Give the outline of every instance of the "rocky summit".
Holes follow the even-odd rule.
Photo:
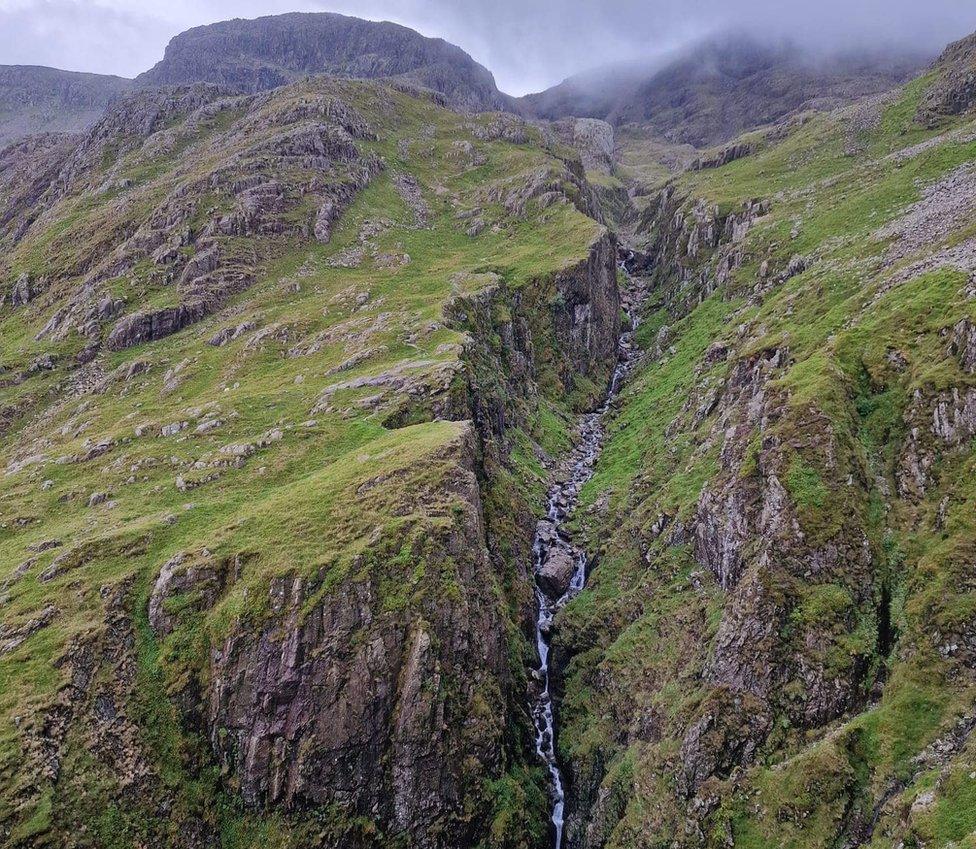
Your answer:
[[[740,110],[751,84],[727,84],[672,111],[647,98],[640,119],[616,124],[580,110],[533,120],[505,111],[490,76],[459,50],[399,28],[327,14],[204,26],[177,38],[152,72],[88,104],[81,124],[28,128],[0,151],[0,842],[9,847],[228,849],[761,849],[972,849],[976,842],[976,96],[972,36],[903,84],[845,66],[843,97]]]
[[[389,77],[442,93],[452,107],[477,111],[506,109],[509,99],[498,91],[491,73],[458,47],[440,39],[427,38],[406,27],[388,22],[373,22],[331,13],[294,13],[247,20],[234,20],[191,29],[171,41],[161,62],[137,78],[137,85],[166,85],[206,81],[250,92],[274,88],[312,74],[324,73],[366,78]]]
[[[64,71],[51,68],[0,65],[0,145],[42,132],[83,133],[92,127],[109,106],[134,89],[208,82],[239,93],[256,93],[320,74],[369,79],[389,78],[406,87],[439,92],[448,106],[465,111],[512,110],[513,99],[498,91],[492,74],[457,46],[389,22],[373,22],[331,13],[293,13],[250,20],[237,19],[189,30],[172,39],[159,63],[133,80],[120,77]]]

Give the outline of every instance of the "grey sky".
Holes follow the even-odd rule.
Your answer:
[[[0,0],[0,64],[33,64],[132,76],[156,63],[170,37],[192,26],[233,17],[252,17],[289,11],[335,11],[369,18],[393,20],[460,45],[494,72],[500,88],[514,94],[540,90],[575,72],[610,61],[648,58],[698,38],[734,27],[774,36],[790,35],[813,44],[834,47],[856,47],[858,43],[895,43],[932,49],[976,29],[975,0],[602,0],[327,0],[20,0]]]

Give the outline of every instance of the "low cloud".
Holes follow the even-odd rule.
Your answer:
[[[963,0],[821,0],[815,3],[790,3],[783,0],[604,0],[600,4],[585,0],[338,0],[332,3],[271,0],[0,0],[0,64],[35,64],[132,76],[158,61],[169,38],[187,28],[232,17],[248,17],[292,11],[334,11],[371,18],[392,20],[459,44],[494,72],[501,88],[516,94],[543,89],[567,76],[609,62],[651,60],[695,40],[731,30],[745,31],[763,39],[789,38],[805,48],[821,50],[855,50],[864,46],[935,51],[947,42],[976,29],[976,4]]]

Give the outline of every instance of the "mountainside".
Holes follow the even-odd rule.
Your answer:
[[[976,401],[976,125],[971,117],[947,117],[937,131],[916,118],[946,78],[941,66],[895,94],[798,121],[738,145],[737,156],[715,159],[670,181],[640,216],[634,267],[652,278],[654,308],[638,329],[645,360],[620,398],[604,449],[577,511],[577,539],[584,539],[595,561],[585,590],[558,615],[554,625],[560,757],[569,770],[568,847],[970,847],[976,845]]]
[[[784,109],[804,86],[784,55],[732,53],[710,70],[683,70],[666,120],[696,145],[664,143],[650,118],[621,129],[592,116],[534,123],[513,114],[458,112],[418,85],[429,63],[376,80],[294,74],[320,54],[291,51],[259,22],[230,22],[175,41],[159,73],[213,73],[208,81],[142,88],[113,103],[87,132],[32,135],[0,150],[0,845],[14,849],[246,849],[976,849],[976,86],[976,36],[952,45],[921,78],[836,108]],[[363,35],[343,42],[343,74],[393,32],[382,75],[399,63],[400,30],[349,27]],[[829,75],[835,104],[889,71],[847,88],[848,67]],[[735,136],[763,108],[767,126]]]
[[[807,108],[830,109],[868,95],[884,92],[909,79],[927,61],[925,56],[844,56],[819,59],[805,55],[798,47],[761,44],[750,39],[731,37],[704,43],[657,68],[646,70],[632,66],[613,67],[570,78],[549,90],[517,99],[522,114],[552,120],[571,115],[598,118],[616,125],[631,123],[643,124],[651,133],[673,142],[706,147],[729,140],[747,130],[775,122],[792,111]]]
[[[546,833],[545,772],[531,757],[526,676],[531,661],[532,595],[527,565],[545,454],[569,443],[569,413],[594,403],[612,368],[619,319],[614,240],[596,220],[579,161],[512,116],[468,118],[384,85],[320,78],[263,94],[227,97],[212,85],[149,91],[122,102],[82,139],[46,136],[7,149],[0,167],[3,301],[0,311],[0,440],[4,479],[0,544],[3,617],[0,629],[0,826],[7,846],[253,846],[536,845]]]
[[[426,38],[413,30],[388,22],[376,22],[330,13],[293,13],[248,20],[238,19],[192,29],[172,39],[161,62],[137,78],[137,84],[146,86],[209,82],[246,92],[257,92],[286,84],[310,75],[326,73],[365,78],[394,77],[408,83],[441,92],[452,107],[472,111],[502,110],[510,106],[509,99],[498,91],[491,73],[458,47],[439,39]]]
[[[131,87],[131,81],[119,77],[63,71],[51,68],[31,66],[0,66],[0,148],[11,141],[28,135],[46,132],[67,133],[84,131],[93,125],[111,103],[125,94]]]

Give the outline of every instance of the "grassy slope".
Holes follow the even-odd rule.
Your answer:
[[[188,809],[201,810],[220,827],[226,846],[301,844],[310,825],[243,814],[217,791],[217,775],[185,770],[188,749],[164,690],[179,668],[179,653],[200,648],[178,644],[161,650],[145,620],[145,600],[159,566],[177,552],[208,549],[217,556],[250,553],[244,577],[198,627],[207,641],[218,639],[238,616],[259,615],[269,581],[276,575],[328,571],[340,581],[370,539],[449,520],[451,504],[410,515],[417,492],[434,493],[464,427],[458,423],[423,422],[392,431],[382,425],[394,399],[359,405],[375,388],[340,390],[324,413],[311,412],[324,389],[335,383],[401,368],[418,380],[458,367],[463,336],[442,324],[444,302],[486,277],[455,278],[455,273],[492,269],[513,286],[529,284],[583,258],[600,229],[570,205],[536,208],[515,219],[479,194],[484,185],[551,164],[551,157],[533,142],[519,145],[477,139],[470,120],[392,90],[355,83],[313,82],[287,89],[277,99],[336,94],[362,112],[381,139],[364,145],[385,158],[386,168],[347,212],[330,244],[279,244],[274,262],[261,269],[257,283],[218,314],[165,340],[105,357],[105,372],[148,359],[150,371],[94,395],[65,393],[67,371],[62,365],[1,392],[4,404],[31,397],[37,405],[0,438],[0,458],[38,456],[4,475],[0,503],[0,581],[11,581],[3,596],[2,621],[15,629],[51,602],[59,609],[55,621],[0,657],[0,816],[26,844],[61,840],[59,829],[87,821],[90,839],[101,846],[128,845],[135,839],[165,839],[165,826],[145,813],[116,807],[110,780],[28,790],[37,778],[23,767],[21,722],[42,712],[64,681],[54,662],[73,638],[98,630],[104,616],[100,588],[132,580],[138,628],[138,704],[132,707],[162,780]],[[113,214],[112,194],[65,200],[8,260],[11,269],[61,267],[84,253]],[[0,313],[0,360],[12,371],[47,353],[67,354],[81,347],[75,338],[56,345],[32,340],[52,308],[32,305],[32,310]],[[176,170],[238,115],[203,129],[201,139],[167,158],[146,160],[136,151],[124,169],[152,204],[174,184]],[[369,256],[359,268],[331,268],[329,261],[355,242],[363,222],[387,218],[391,227],[375,238],[379,252],[410,260],[389,269]],[[432,576],[393,560],[385,605],[406,604],[410,593],[447,592],[449,576]],[[397,170],[414,174],[432,211],[429,229],[418,229],[389,176]],[[251,442],[277,429],[282,437],[209,480],[222,446]],[[173,293],[132,277],[117,284],[136,304],[169,302]],[[37,577],[66,549],[79,550],[76,567],[43,584]],[[251,320],[257,329],[222,347],[205,344],[216,330]],[[456,212],[482,206],[489,229],[470,238]],[[474,168],[454,158],[455,142],[468,139],[487,160]],[[64,545],[40,554],[19,578],[12,575],[31,555],[29,546],[56,538]],[[65,773],[84,775],[83,741],[73,742]],[[332,330],[317,352],[293,358],[288,349]],[[73,460],[103,438],[112,440],[112,449],[90,461]],[[173,436],[161,437],[160,426],[186,421],[188,428]],[[110,493],[112,504],[87,507],[92,492]],[[209,414],[222,424],[204,434],[195,428]],[[280,331],[257,343],[256,333],[275,326]],[[364,482],[376,484],[365,498],[358,493]],[[180,492],[177,477],[193,488]],[[27,795],[27,808],[12,810]]]
[[[707,821],[706,840],[713,845],[807,847],[834,846],[859,809],[870,819],[872,803],[884,799],[871,845],[972,845],[976,828],[973,742],[941,770],[920,770],[911,759],[973,705],[976,691],[971,673],[961,672],[935,651],[938,634],[973,616],[972,550],[976,539],[976,459],[969,448],[945,453],[935,486],[918,505],[881,494],[894,489],[895,459],[905,434],[904,416],[912,395],[974,384],[946,350],[946,329],[976,311],[963,292],[969,276],[944,266],[888,290],[883,282],[898,269],[882,267],[885,244],[871,235],[920,197],[922,188],[976,157],[976,142],[949,135],[901,162],[885,156],[937,136],[911,124],[919,96],[930,80],[923,77],[886,108],[877,127],[860,132],[858,154],[844,153],[850,142],[841,115],[816,115],[784,140],[720,169],[688,173],[675,180],[676,191],[732,211],[751,198],[771,198],[772,210],[746,238],[744,264],[726,289],[709,298],[672,327],[673,350],[645,367],[630,386],[586,497],[597,506],[609,492],[609,506],[582,522],[594,539],[603,539],[600,562],[587,589],[562,615],[563,638],[574,653],[567,677],[561,752],[584,766],[605,762],[599,817],[606,817],[607,846],[668,846],[683,830],[673,802],[675,759],[686,719],[701,698],[701,674],[722,608],[723,595],[711,576],[698,569],[689,544],[656,548],[649,568],[636,544],[662,512],[689,519],[701,488],[716,472],[712,417],[697,431],[666,432],[693,385],[719,384],[728,365],[703,366],[702,354],[714,338],[738,346],[737,356],[786,345],[794,363],[775,383],[790,398],[781,428],[801,426],[803,410],[815,410],[854,445],[853,451],[882,483],[864,509],[883,556],[874,566],[893,585],[893,618],[898,641],[890,657],[873,657],[883,689],[862,711],[827,727],[801,733],[784,726],[774,734],[758,765],[709,788],[725,801]],[[797,457],[786,482],[808,535],[829,530],[838,504],[819,477],[823,457]],[[774,290],[757,306],[744,300],[764,259],[781,270],[795,253],[816,257],[810,269]],[[828,620],[849,604],[842,587],[812,586],[803,589],[792,616]],[[866,636],[839,623],[836,663],[845,664],[858,651],[873,651],[878,622],[865,622]],[[641,338],[647,348],[668,318],[663,312],[648,316]],[[953,245],[972,233],[966,221],[936,238]],[[943,528],[936,530],[935,511],[944,497],[949,511]],[[907,356],[904,370],[896,371],[887,357],[893,349]],[[934,798],[908,812],[921,793],[935,789]],[[643,736],[635,726],[642,716],[656,732]]]

